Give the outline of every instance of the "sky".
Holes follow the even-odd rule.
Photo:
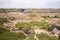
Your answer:
[[[0,8],[60,8],[60,0],[0,0]]]

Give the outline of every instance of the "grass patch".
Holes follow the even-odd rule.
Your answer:
[[[38,34],[35,36],[37,36],[39,40],[58,40],[56,38],[52,36],[52,37],[46,34],[40,33],[42,34]]]
[[[0,25],[3,25],[3,23],[7,22],[7,19],[5,18],[0,18]]]
[[[26,28],[26,29],[31,27],[32,26],[28,23],[22,22],[23,23],[19,23],[15,26],[18,28],[22,28],[20,29],[25,28]]]
[[[26,40],[36,40],[34,37],[35,33],[30,33],[28,37],[27,36]]]
[[[19,40],[17,39],[21,40],[24,40],[26,36],[22,33],[13,33],[9,32],[9,33],[0,34],[0,40]]]
[[[9,32],[10,30],[6,28],[0,27],[0,34]]]
[[[21,28],[31,28],[32,26],[36,26],[41,28],[42,29],[51,30],[52,26],[51,28],[51,25],[46,22],[42,21],[44,22],[40,22],[34,21],[36,22],[26,23],[25,22],[19,23],[17,24],[16,27]]]

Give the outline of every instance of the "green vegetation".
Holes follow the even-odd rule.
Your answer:
[[[32,26],[30,24],[23,22],[21,23],[19,23],[15,26],[18,28],[22,28],[20,29],[25,28],[30,28]]]
[[[59,40],[60,40],[60,33],[58,39]]]
[[[34,35],[38,36],[36,37],[40,40],[57,40],[57,38],[53,36],[50,36],[46,34],[40,33],[42,34],[38,34],[36,35],[36,34],[32,33],[31,33],[26,37],[23,33],[19,32],[21,33],[17,33],[7,32],[9,33],[0,34],[0,40],[36,40],[34,37]]]
[[[40,21],[42,22],[31,22],[30,24],[33,26],[37,26],[41,28],[42,29],[51,30],[52,29],[51,25],[44,21]]]
[[[9,32],[11,31],[7,28],[0,27],[0,40],[19,40],[17,39],[21,40],[24,40],[26,36],[22,33],[17,33]]]
[[[30,14],[29,17],[31,17],[31,18],[36,16],[34,14]]]
[[[48,23],[43,21],[39,22],[36,21],[34,22],[29,23],[33,26],[43,26]]]
[[[26,40],[36,40],[34,37],[35,33],[30,33],[28,37],[27,36]]]
[[[0,34],[5,33],[11,31],[7,28],[0,27]]]
[[[51,25],[46,22],[42,21],[43,22],[37,22],[25,23],[24,22],[20,23],[17,24],[16,27],[21,28],[31,28],[32,26],[36,26],[41,28],[42,29],[51,30],[52,29]]]
[[[42,34],[37,34],[38,39],[41,40],[58,40],[56,38],[52,36],[52,37],[46,34],[40,33]]]
[[[0,40],[24,40],[26,36],[22,33],[13,33],[9,32],[9,33],[0,34]]]
[[[27,37],[21,31],[20,33],[10,32],[9,29],[0,27],[0,40],[25,40],[26,39],[26,40],[35,40],[33,37],[34,36],[34,33],[30,33]],[[29,38],[28,37],[29,37]],[[28,39],[27,38],[28,38]]]
[[[59,16],[54,16],[54,18],[60,18]]]
[[[49,16],[41,16],[45,19],[48,19],[52,17]]]
[[[23,11],[24,13],[24,9],[20,9],[22,13]]]
[[[0,25],[3,25],[3,23],[7,22],[7,19],[5,18],[0,18]]]
[[[59,16],[52,16],[54,17],[46,16],[41,16],[46,19],[51,18],[60,18]]]
[[[7,20],[15,20],[15,18],[13,17],[9,17],[8,15]]]
[[[59,16],[43,16],[39,14],[39,15],[36,15],[36,14],[30,14],[30,15],[26,15],[26,16],[29,16],[31,19],[28,18],[27,20],[31,20],[32,19],[32,20],[35,20],[33,19],[34,18],[36,17],[36,18],[39,18],[39,15],[46,19],[41,19],[42,21],[41,22],[33,21],[29,23],[26,23],[26,22],[20,22],[20,23],[17,23],[16,27],[14,26],[14,22],[11,21],[15,21],[15,19],[18,19],[19,20],[18,18],[15,18],[15,17],[10,17],[10,16],[6,15],[6,18],[0,18],[0,40],[36,40],[36,38],[34,38],[36,36],[39,40],[57,40],[57,38],[53,36],[49,36],[48,34],[43,34],[42,32],[41,34],[35,34],[35,32],[33,28],[35,26],[41,29],[45,29],[45,30],[51,30],[52,28],[51,25],[49,23],[45,22],[45,20],[50,18],[60,18]],[[25,11],[25,9],[0,9],[0,13],[5,13],[6,14],[10,12],[20,12],[20,13],[23,12],[24,13],[24,12],[27,12],[28,13],[28,12],[32,12],[33,13],[32,9],[31,11],[29,11],[27,10]],[[60,40],[60,33],[58,38],[58,40]],[[3,24],[6,23],[7,26],[4,26]],[[24,35],[25,32],[29,36]],[[23,33],[22,32],[18,32],[18,31],[23,31]],[[10,25],[14,27],[10,27]],[[10,28],[12,28],[10,32]],[[7,20],[10,20],[9,22]],[[23,29],[23,30],[20,30],[20,29]],[[30,30],[32,28],[32,30]],[[15,31],[14,33],[13,31]],[[21,28],[19,29],[19,28]],[[35,10],[35,9],[34,9]],[[37,12],[37,11],[36,11]],[[38,11],[39,12],[39,11]],[[55,11],[54,11],[55,12]],[[59,15],[59,14],[58,14]],[[2,15],[3,16],[3,15]],[[38,19],[39,20],[39,19]],[[7,23],[6,22],[7,22]],[[11,24],[12,24],[12,25]],[[15,28],[16,28],[16,29]],[[17,31],[17,32],[16,31]]]

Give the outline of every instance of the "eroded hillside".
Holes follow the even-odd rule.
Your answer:
[[[60,31],[60,9],[0,9],[0,36],[1,34],[0,39],[5,40],[3,39],[10,40],[8,39],[14,40],[12,39],[17,40],[58,40],[58,39],[60,36],[59,37]],[[8,37],[8,38],[7,39],[7,37]]]

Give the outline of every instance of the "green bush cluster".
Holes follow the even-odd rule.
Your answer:
[[[59,16],[52,16],[54,17],[46,16],[41,16],[46,19],[51,18],[60,18]]]
[[[35,36],[37,36],[39,40],[56,40],[58,39],[53,36],[50,36],[46,34],[40,33],[42,34],[38,34]]]
[[[27,40],[37,40],[34,38],[35,34],[34,32],[31,32],[26,39]]]
[[[8,20],[15,20],[15,18],[13,17],[8,16],[7,19]]]
[[[31,18],[36,16],[34,14],[30,14],[29,17],[31,17]]]
[[[25,28],[30,28],[32,26],[30,24],[23,22],[21,23],[19,23],[15,26],[18,28],[22,28],[20,29]]]
[[[0,40],[23,40],[27,37],[22,33],[14,33],[10,32],[8,33],[0,34]]]
[[[52,29],[51,25],[46,22],[32,22],[28,23],[22,22],[23,23],[18,23],[16,26],[16,27],[21,28],[31,28],[32,26],[36,26],[41,28],[42,29],[51,30]]]
[[[0,25],[3,25],[3,23],[7,22],[7,19],[5,18],[0,18]]]
[[[11,30],[6,28],[1,27],[0,28],[0,34],[9,32]]]

